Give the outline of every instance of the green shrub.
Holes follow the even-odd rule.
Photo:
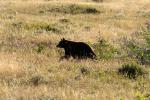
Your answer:
[[[147,29],[146,30],[142,32],[142,34],[146,42],[146,46],[147,47],[143,48],[142,57],[142,61],[143,59],[146,63],[150,64],[150,29],[149,28]]]
[[[150,30],[146,30],[142,32],[141,31],[141,35],[145,41],[145,42],[144,46],[143,44],[137,44],[137,43],[133,41],[129,41],[127,45],[130,50],[130,54],[132,57],[136,57],[142,64],[150,64]]]
[[[128,46],[130,49],[130,53],[132,54],[129,54],[133,57],[135,57],[143,64],[150,64],[150,51],[146,48],[142,48],[137,45],[132,43],[132,45]]]
[[[140,66],[136,64],[125,64],[121,66],[123,67],[118,69],[119,74],[121,74],[131,79],[135,79],[139,76],[144,76],[147,72]]]
[[[145,39],[148,46],[150,49],[150,29],[149,28],[147,29],[143,29],[145,30],[141,33],[144,38]]]
[[[112,58],[117,54],[119,54],[118,50],[108,43],[103,39],[102,39],[97,42],[99,43],[94,44],[95,51],[98,58],[101,59],[108,59]]]

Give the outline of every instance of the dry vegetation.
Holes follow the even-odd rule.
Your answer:
[[[146,31],[147,35],[140,35],[144,30],[142,29],[150,30],[150,0],[75,0],[0,0],[0,100],[131,100],[135,99],[150,100],[150,63],[149,65],[150,58],[149,54],[144,52],[135,52],[139,47],[145,50],[150,49],[149,38],[150,31]],[[88,60],[76,60],[72,59],[59,61],[59,59],[63,54],[63,50],[56,48],[56,45],[62,37],[70,40],[87,42],[90,45],[98,56],[98,60],[94,61]],[[123,64],[131,64],[134,63],[138,64],[142,69],[147,71],[146,75],[138,77],[135,79],[131,79],[118,73],[118,69],[120,69]]]

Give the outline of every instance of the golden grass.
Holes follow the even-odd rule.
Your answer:
[[[124,45],[124,39],[134,39],[139,42],[143,41],[134,37],[136,32],[141,31],[145,24],[150,22],[149,16],[150,8],[150,0],[144,0],[107,0],[102,3],[91,2],[92,0],[21,0],[0,0],[0,100],[6,100],[10,99],[14,100],[18,99],[19,100],[47,100],[51,99],[58,100],[107,100],[112,100],[121,99],[130,100],[137,99],[137,96],[141,95],[145,97],[150,94],[150,79],[149,75],[145,78],[139,78],[136,80],[131,80],[122,76],[117,73],[118,68],[120,68],[122,64],[135,62],[135,60],[124,56],[126,56],[126,48]],[[82,41],[92,45],[98,42],[100,38],[105,40],[120,51],[123,56],[107,60],[103,59],[100,59],[96,61],[86,60],[76,60],[72,59],[59,61],[60,56],[63,55],[63,50],[55,47],[62,37],[71,40],[78,41]],[[80,8],[84,7],[87,8],[94,8],[101,13],[83,13],[79,11],[79,13],[73,14],[70,12],[66,14],[61,10],[60,6],[66,7],[65,10],[69,5],[74,5]],[[46,31],[47,26],[60,30],[60,32],[53,30]],[[150,65],[144,65],[143,68],[150,72]],[[81,72],[81,68],[85,68],[89,71],[85,74]],[[43,45],[43,50],[38,53],[39,45]],[[53,12],[49,11],[53,8],[60,10]],[[94,52],[95,48],[93,48]]]
[[[24,74],[24,70],[23,65],[19,64],[20,63],[16,61],[16,57],[13,57],[13,55],[8,54],[10,55],[3,53],[0,54],[1,55],[0,58],[0,75],[1,77],[14,76],[20,76]]]

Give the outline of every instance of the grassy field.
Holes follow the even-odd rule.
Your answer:
[[[83,0],[0,0],[0,100],[150,100],[150,23],[150,0]],[[90,60],[77,60],[73,59],[65,60],[60,60],[60,58],[64,53],[63,49],[55,48],[61,38],[63,38],[74,41],[80,41],[85,42],[90,45],[99,59],[94,61]],[[123,73],[119,73],[120,69],[126,66],[133,66],[140,66],[136,70],[136,78],[128,77],[128,72]],[[147,74],[142,75],[142,71]]]

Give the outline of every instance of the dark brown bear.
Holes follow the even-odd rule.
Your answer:
[[[62,39],[61,40],[57,46],[57,47],[62,48],[64,48],[65,52],[65,54],[64,58],[74,57],[72,58],[76,59],[74,58],[82,59],[91,58],[92,59],[96,59],[96,55],[95,54],[89,46],[90,45],[88,45],[85,43],[81,42],[77,42],[66,40],[64,38]]]

